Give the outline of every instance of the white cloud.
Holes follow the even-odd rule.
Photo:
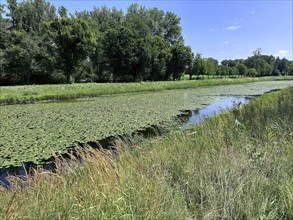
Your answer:
[[[254,15],[255,15],[256,11],[254,10],[253,10],[249,12],[249,14]]]
[[[280,50],[273,56],[282,58],[289,54],[289,51],[285,50]]]
[[[226,54],[226,52],[220,51],[216,53],[220,54]]]
[[[222,29],[225,30],[232,30],[233,31],[238,29],[242,27],[239,25],[237,26],[230,26],[226,28]]]
[[[229,41],[223,41],[222,44],[224,45],[228,45],[229,43]]]

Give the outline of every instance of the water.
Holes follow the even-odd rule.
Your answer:
[[[220,96],[222,97],[218,97],[212,102],[213,103],[208,105],[204,108],[196,110],[192,110],[190,115],[188,119],[180,126],[181,130],[185,130],[192,127],[192,125],[197,124],[195,123],[203,122],[206,117],[210,117],[220,113],[221,111],[230,109],[234,107],[238,107],[248,102],[250,98],[249,97],[235,96]]]
[[[248,102],[250,98],[241,96],[222,96],[215,98],[212,103],[201,109],[189,111],[185,111],[180,117],[184,118],[184,122],[182,122],[181,126],[181,130],[185,130],[192,127],[195,124],[204,121],[205,117],[209,116],[210,117],[215,115],[219,113],[224,110],[228,110],[230,108],[234,107],[238,107]],[[15,175],[25,180],[26,174],[32,174],[31,171],[37,167],[34,163],[24,162],[22,166],[17,167],[1,168],[0,171],[0,186],[3,186],[8,189],[11,185],[7,178],[8,175]],[[115,137],[112,137],[101,140],[100,145],[95,142],[90,142],[88,143],[90,146],[99,148],[101,146],[106,149],[110,149],[112,141],[111,140]],[[159,135],[161,133],[156,129],[152,127],[146,130],[142,130],[136,131],[144,137],[148,137],[150,131]],[[41,169],[54,171],[54,163],[51,163],[51,165],[43,165]]]
[[[37,169],[37,165],[31,162],[24,162],[23,161],[22,166],[14,167],[7,167],[9,168],[4,167],[0,169],[0,186],[3,186],[4,188],[8,188],[12,185],[11,184],[7,178],[7,177],[11,175],[19,177],[23,180],[25,180],[25,177],[28,173],[29,175],[33,174],[33,170]],[[50,171],[54,171],[55,168],[54,163],[50,163],[52,164],[45,164],[42,166],[43,170]]]

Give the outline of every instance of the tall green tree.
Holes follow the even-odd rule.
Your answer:
[[[54,44],[56,45],[58,53],[58,66],[65,74],[67,84],[75,80],[70,78],[75,72],[77,68],[82,61],[87,58],[89,46],[94,43],[95,40],[92,35],[89,27],[86,22],[79,19],[74,18],[70,19],[70,18],[63,17],[61,18],[56,18],[48,24],[49,32],[51,38]]]
[[[180,25],[181,18],[176,15],[175,13],[171,12],[167,11],[169,12],[166,12],[162,22],[163,30],[163,36],[166,41],[171,45],[172,45],[179,44],[177,45],[183,44],[183,40],[182,33],[181,34],[182,29]]]
[[[135,30],[140,38],[145,38],[149,33],[150,35],[150,28],[147,23],[148,19],[148,12],[146,8],[138,5],[139,4],[136,3],[132,4],[128,7],[127,12],[125,18],[125,24],[129,29],[134,30]]]
[[[145,78],[148,80],[155,81],[160,80],[164,80],[167,64],[170,60],[172,56],[170,49],[162,37],[158,36],[154,36],[148,35],[146,39],[147,41],[145,46],[148,59],[149,63],[148,64],[149,74],[146,74]]]
[[[204,76],[206,73],[206,65],[205,61],[200,53],[197,53],[194,59],[193,69],[192,73],[198,77],[198,79],[200,75]]]
[[[5,63],[6,73],[10,73],[8,75],[4,76],[4,80],[11,84],[31,84],[31,79],[30,81],[32,75],[37,73],[37,72],[41,71],[41,67],[38,61],[40,56],[40,49],[38,43],[38,38],[33,38],[22,31],[13,31],[12,34],[12,39],[11,44],[5,51],[4,59],[5,57]]]
[[[217,70],[217,76],[220,77],[224,77],[229,75],[229,67],[228,66],[220,65],[218,69]]]
[[[9,25],[8,21],[5,17],[4,5],[1,5],[0,3],[0,49],[4,50],[8,45],[9,41],[9,37],[8,26]]]
[[[163,24],[164,22],[165,12],[164,11],[157,8],[150,8],[148,12],[148,19],[147,21],[148,25],[150,28],[151,35],[156,36],[163,37],[161,38],[165,39],[164,32],[164,28]]]
[[[67,10],[64,6],[60,6],[58,9],[58,15],[62,18],[67,18],[68,16],[68,11]]]
[[[258,75],[258,74],[255,68],[249,68],[247,72],[247,75],[251,77],[254,77]]]
[[[112,73],[112,77],[111,77],[113,81],[131,81],[135,80],[136,75],[135,77],[132,73],[138,71],[131,68],[139,63],[138,53],[137,46],[137,41],[136,34],[132,30],[127,27],[122,27],[119,29],[112,29],[108,31],[105,35],[103,42],[104,47],[105,51],[105,54],[109,68]]]
[[[237,67],[239,76],[246,76],[247,74],[247,67],[243,64],[238,64]]]
[[[216,73],[218,66],[218,61],[215,59],[210,57],[206,59],[206,71],[205,71],[208,76],[208,78],[211,76],[215,76],[216,74]]]
[[[9,11],[6,15],[11,19],[11,29],[15,29],[19,27],[20,20],[19,16],[18,5],[17,0],[7,0],[7,7]]]
[[[290,61],[285,58],[283,58],[281,62],[283,66],[282,76],[283,75],[288,75],[290,63]]]
[[[171,52],[172,56],[170,60],[167,64],[167,68],[164,79],[165,80],[171,79],[176,80],[180,79],[181,77],[189,67],[192,63],[193,54],[190,47],[186,46],[183,44],[176,44],[171,48]]]
[[[1,5],[0,3],[0,85],[4,83],[1,82],[3,81],[4,73],[4,63],[5,65],[4,58],[4,51],[8,44],[8,34],[6,24],[6,19],[5,21],[3,14],[4,16],[4,5]]]
[[[268,76],[272,74],[272,71],[273,69],[268,63],[264,57],[265,56],[258,54],[260,55],[255,55],[246,59],[244,63],[247,68],[255,68],[260,76]]]

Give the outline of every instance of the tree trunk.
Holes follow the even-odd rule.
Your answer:
[[[66,83],[69,84],[70,82],[70,74],[66,73]]]

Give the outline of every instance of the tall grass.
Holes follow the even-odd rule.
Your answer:
[[[56,173],[47,172],[43,173],[37,172],[25,182],[14,177],[15,187],[9,190],[1,190],[0,219],[7,219],[293,219],[293,88],[258,97],[240,109],[235,108],[232,112],[219,115],[195,126],[193,130],[188,132],[176,132],[169,136],[130,144],[117,143],[117,147],[121,150],[118,157],[106,151],[102,152],[92,149],[80,150],[79,158],[65,164],[61,161],[57,162],[58,169]],[[81,158],[84,165],[78,165]]]
[[[0,104],[13,104],[46,100],[66,100],[84,97],[91,97],[103,95],[138,92],[157,91],[175,89],[180,89],[193,88],[205,86],[222,85],[241,83],[272,80],[292,80],[293,77],[264,77],[260,78],[223,79],[195,80],[169,81],[159,82],[124,83],[91,83],[64,85],[39,85],[0,87]]]

